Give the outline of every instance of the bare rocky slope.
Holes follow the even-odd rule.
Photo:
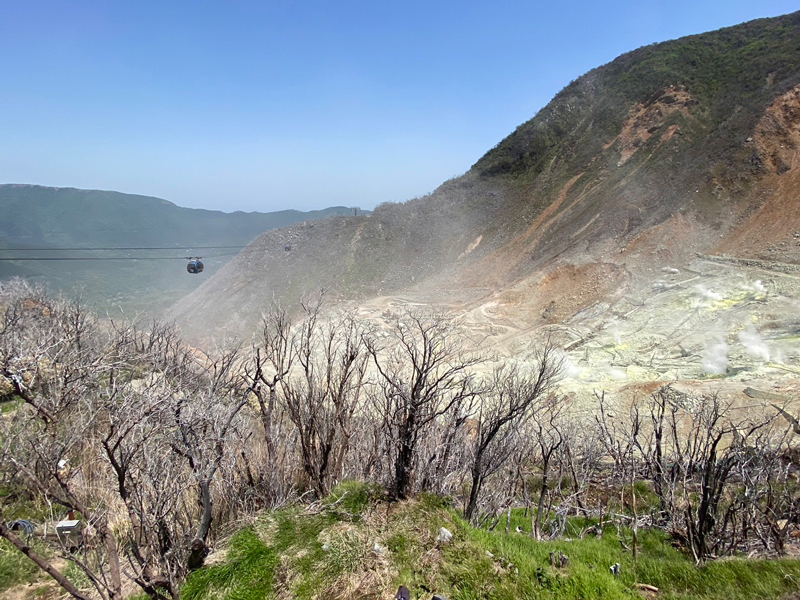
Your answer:
[[[383,204],[367,217],[338,217],[265,233],[169,313],[190,338],[201,344],[227,337],[247,338],[258,326],[261,314],[274,299],[291,308],[305,294],[322,287],[334,299],[356,303],[362,313],[379,320],[385,309],[411,303],[443,305],[461,315],[488,347],[509,354],[520,352],[539,331],[559,331],[573,364],[572,378],[579,382],[609,382],[617,387],[669,379],[721,384],[768,377],[762,384],[782,394],[797,390],[800,272],[800,12],[638,49],[580,77],[556,96],[544,109],[482,157],[465,175],[446,182],[428,196],[400,204]],[[714,346],[725,357],[713,365]]]

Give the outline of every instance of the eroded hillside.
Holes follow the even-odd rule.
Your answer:
[[[542,331],[557,331],[571,356],[575,383],[607,381],[620,388],[638,381],[681,379],[706,382],[733,377],[737,383],[767,377],[767,386],[786,394],[796,388],[800,248],[800,160],[800,74],[793,65],[800,64],[800,13],[638,49],[574,81],[536,116],[483,156],[464,176],[446,182],[430,195],[402,204],[384,204],[367,217],[340,217],[266,233],[171,312],[185,332],[200,343],[229,336],[249,337],[272,300],[291,306],[313,289],[326,289],[330,298],[360,304],[362,313],[376,318],[388,308],[417,303],[442,305],[463,316],[487,348],[513,354]],[[715,343],[727,345],[722,371],[708,362]],[[769,350],[750,353],[742,339],[760,339]]]

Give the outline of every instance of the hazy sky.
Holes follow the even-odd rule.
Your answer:
[[[585,72],[639,46],[797,10],[796,0],[688,0],[544,2],[503,1],[293,1],[5,0],[0,5],[0,182],[114,190],[162,197],[183,206],[236,210],[312,209],[339,204],[369,208],[382,201],[400,201],[428,193],[445,180],[462,173],[517,126],[535,115],[561,88]]]

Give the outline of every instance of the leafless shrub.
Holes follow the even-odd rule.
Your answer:
[[[565,467],[559,451],[564,447],[565,439],[562,417],[566,408],[564,400],[554,395],[531,420],[530,430],[533,437],[533,453],[529,459],[533,464],[538,466],[539,478],[539,485],[537,506],[535,511],[531,511],[532,535],[537,539],[542,539],[544,534],[543,527],[545,520],[550,514],[558,497],[562,495],[563,475]]]
[[[77,304],[52,299],[23,286],[5,293],[4,325],[0,331],[0,373],[14,385],[14,393],[26,403],[2,423],[2,477],[23,483],[49,502],[82,515],[87,525],[83,548],[60,547],[61,555],[81,568],[101,598],[121,599],[124,576],[134,581],[150,596],[160,598],[164,589],[175,598],[188,568],[202,564],[214,511],[213,479],[227,457],[228,445],[246,394],[233,372],[235,351],[209,364],[192,362],[170,327],[156,326],[144,332],[133,327],[103,327]],[[52,565],[40,557],[31,557],[72,595],[77,591]],[[24,552],[23,543],[4,526],[0,533]]]
[[[641,479],[650,481],[660,506],[656,521],[684,543],[699,563],[719,555],[746,549],[754,536],[766,547],[782,553],[785,529],[791,521],[797,519],[795,503],[792,498],[795,489],[787,476],[789,471],[781,458],[789,449],[786,434],[776,435],[772,415],[748,416],[715,395],[697,396],[681,392],[667,384],[645,399],[638,399],[632,405],[628,415],[610,413],[601,398],[600,411],[597,422],[607,453],[613,460],[615,477],[618,486]],[[636,509],[635,496],[631,493],[632,509]]]
[[[443,312],[410,311],[396,319],[388,340],[372,335],[365,338],[377,375],[376,389],[372,396],[373,406],[379,417],[381,431],[391,441],[385,447],[389,460],[393,463],[390,489],[393,498],[403,499],[411,492],[413,481],[413,469],[419,458],[418,445],[435,421],[453,412],[462,414],[468,412],[477,394],[474,374],[471,369],[481,361],[480,357],[467,354],[455,322]]]
[[[548,339],[536,352],[534,358],[524,367],[510,363],[503,363],[495,369],[483,392],[479,397],[479,403],[475,419],[475,429],[472,436],[470,469],[471,483],[468,503],[464,512],[466,518],[471,521],[475,514],[481,489],[485,480],[505,464],[517,444],[520,429],[540,411],[547,410],[547,404],[552,401],[550,394],[561,375],[562,362],[552,341]]]
[[[265,314],[260,340],[247,352],[238,347],[206,357],[184,345],[174,328],[158,324],[101,323],[80,305],[53,298],[20,282],[0,285],[0,391],[20,397],[22,406],[0,421],[0,482],[15,489],[31,488],[60,515],[74,510],[88,526],[80,546],[56,545],[56,552],[82,569],[93,586],[93,597],[120,600],[125,577],[155,599],[176,598],[188,571],[202,565],[217,527],[245,512],[277,506],[312,493],[320,500],[344,477],[384,483],[395,500],[422,489],[461,498],[467,519],[494,530],[505,515],[508,532],[512,507],[524,506],[536,539],[565,535],[569,513],[600,517],[599,535],[605,518],[633,525],[635,553],[639,526],[659,526],[671,532],[698,561],[750,549],[781,555],[800,524],[795,423],[784,409],[776,409],[791,421],[787,429],[770,409],[756,418],[713,395],[695,396],[668,385],[620,410],[601,392],[591,414],[580,414],[556,388],[563,366],[556,344],[547,339],[530,359],[498,364],[490,374],[477,375],[485,357],[469,353],[457,321],[443,312],[411,310],[388,318],[389,332],[372,329],[349,313],[324,314],[319,301],[304,303],[295,323],[278,307]],[[49,560],[35,554],[4,522],[0,507],[0,534],[58,581],[74,597],[89,600]]]
[[[354,416],[360,405],[368,355],[362,341],[364,330],[351,315],[340,315],[324,323],[320,323],[320,303],[303,304],[304,318],[294,339],[298,375],[284,378],[281,383],[288,416],[297,428],[303,468],[318,498],[324,497],[341,476],[351,436]]]

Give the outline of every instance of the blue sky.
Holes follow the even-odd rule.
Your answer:
[[[795,1],[685,0],[639,2],[405,1],[156,1],[4,0],[0,5],[0,182],[114,190],[162,197],[183,206],[232,210],[311,209],[340,204],[370,208],[383,201],[401,201],[428,193],[445,180],[465,172],[484,153],[543,107],[561,88],[585,72],[639,46],[797,10]]]

